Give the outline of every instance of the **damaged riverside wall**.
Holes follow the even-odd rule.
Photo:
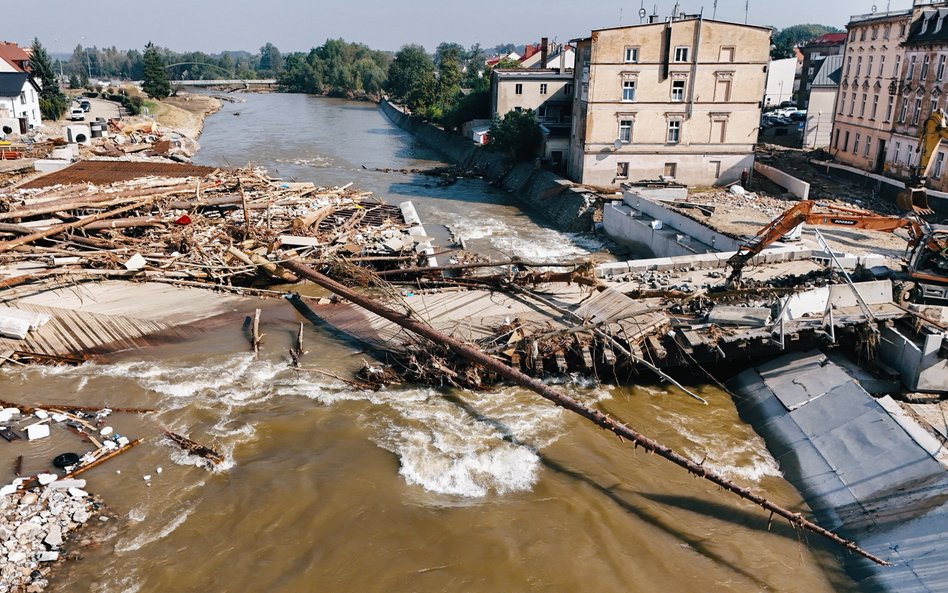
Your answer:
[[[877,183],[879,195],[884,199],[894,204],[898,194],[906,188],[904,182],[873,173],[869,173],[858,169],[837,163],[825,162],[813,162],[813,165],[825,170],[826,174],[861,183],[871,180]],[[926,189],[929,207],[933,209],[938,215],[948,216],[948,194],[931,189]]]
[[[479,148],[469,139],[449,133],[429,123],[415,120],[385,99],[378,104],[386,116],[399,127],[414,134],[421,142],[441,152],[464,168],[476,168],[484,172],[488,180],[507,190],[520,202],[537,212],[561,230],[575,232],[589,231],[592,227],[595,199],[591,193],[555,174],[524,163],[511,165],[503,155]]]

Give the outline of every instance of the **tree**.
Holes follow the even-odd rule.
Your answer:
[[[260,60],[258,70],[271,73],[277,75],[284,70],[284,62],[281,52],[272,43],[268,42],[260,49]]]
[[[171,93],[171,89],[162,59],[157,49],[151,41],[145,47],[143,58],[143,78],[142,89],[149,97],[158,99],[168,97]]]
[[[42,118],[52,120],[59,119],[66,110],[68,103],[64,94],[61,90],[54,74],[51,61],[45,49],[38,39],[34,38],[31,48],[30,64],[32,77],[39,80],[40,87],[39,100]]]
[[[486,56],[480,45],[476,43],[469,48],[464,57],[466,68],[464,75],[463,84],[466,88],[471,88],[476,86],[479,81],[483,79],[483,74],[486,68],[485,64]]]
[[[436,49],[433,62],[436,66],[440,66],[441,62],[446,59],[454,59],[460,63],[465,55],[465,50],[460,44],[451,42],[441,42]]]
[[[69,88],[73,90],[83,88],[80,80],[75,74],[71,74],[69,78]]]
[[[434,63],[421,45],[405,45],[397,52],[394,60],[388,68],[387,79],[387,88],[396,96],[406,98],[417,81],[430,75],[433,80]]]
[[[458,58],[452,55],[449,55],[442,58],[438,68],[438,93],[440,101],[446,105],[453,105],[460,92],[460,86],[462,78],[461,67]]]
[[[494,69],[512,69],[523,68],[519,61],[509,57],[504,57],[495,64]]]
[[[492,149],[508,153],[511,157],[518,161],[526,161],[534,158],[538,153],[543,143],[543,136],[540,130],[533,110],[529,109],[521,111],[511,111],[504,115],[503,119],[494,119],[490,128],[488,146]]]
[[[432,110],[439,102],[438,91],[438,83],[433,70],[423,70],[411,83],[408,90],[404,96],[405,102],[414,115],[429,119],[437,119],[443,114],[443,108]]]
[[[788,27],[775,32],[772,40],[771,59],[780,59],[789,58],[794,56],[793,47],[798,46],[812,39],[828,33],[841,32],[837,27],[815,24],[802,24]]]

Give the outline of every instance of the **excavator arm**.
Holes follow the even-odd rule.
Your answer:
[[[937,151],[942,140],[948,140],[948,117],[944,111],[940,109],[933,112],[922,125],[919,132],[918,161],[916,166],[912,168],[912,175],[904,190],[897,196],[896,202],[901,209],[907,211],[913,211],[923,214],[931,214],[932,210],[928,206],[925,186],[932,163],[932,158]]]
[[[834,206],[822,206],[827,212],[812,212],[818,203],[810,200],[804,200],[796,204],[759,231],[755,237],[739,247],[737,252],[728,260],[727,266],[732,269],[726,283],[728,287],[739,285],[743,269],[752,258],[802,223],[820,226],[841,227],[875,230],[885,232],[893,232],[899,229],[906,229],[910,234],[909,248],[914,249],[926,234],[922,227],[915,219],[879,215],[871,212]]]

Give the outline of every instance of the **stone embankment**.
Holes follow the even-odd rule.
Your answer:
[[[23,591],[27,593],[38,593],[48,585],[47,576],[55,562],[60,559],[64,545],[72,532],[88,522],[99,511],[99,505],[90,494],[83,490],[85,480],[66,479],[55,481],[28,491],[19,490],[0,496],[0,593]]]
[[[479,148],[471,140],[450,133],[432,124],[413,119],[386,99],[382,99],[379,104],[383,112],[398,126],[414,134],[421,142],[441,152],[464,168],[476,168],[482,171],[490,182],[507,190],[519,202],[542,215],[559,229],[564,231],[579,232],[592,230],[593,214],[596,200],[593,192],[553,173],[525,163],[514,164],[502,155]]]

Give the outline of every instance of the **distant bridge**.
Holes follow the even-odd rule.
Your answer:
[[[272,79],[223,79],[201,80],[174,80],[170,81],[173,86],[190,86],[194,87],[209,86],[241,86],[245,87],[258,86],[264,86],[271,87],[275,85],[277,81]]]

